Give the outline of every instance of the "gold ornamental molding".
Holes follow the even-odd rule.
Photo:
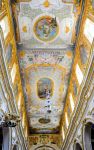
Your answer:
[[[78,95],[79,95],[78,102],[77,106],[75,108],[75,112],[74,112],[72,117],[71,118],[71,122],[66,134],[66,137],[64,141],[63,146],[62,148],[65,149],[67,149],[71,142],[71,138],[72,139],[74,134],[75,134],[77,127],[79,124],[79,122],[81,122],[82,117],[85,111],[86,107],[88,107],[88,103],[92,94],[94,91],[94,51],[92,51],[90,60],[89,61],[88,68],[85,79],[83,82],[83,87],[81,87],[81,89]],[[78,118],[80,118],[79,120],[78,122]],[[70,143],[68,142],[69,140],[70,142]],[[86,96],[87,95],[89,96]]]
[[[77,64],[79,64],[79,66],[83,74],[83,76],[86,76],[86,72],[88,72],[88,67],[91,62],[91,60],[89,56],[91,56],[91,45],[89,41],[87,39],[84,34],[84,29],[85,21],[88,16],[90,17],[91,11],[88,9],[91,4],[89,0],[85,0],[87,1],[84,1],[83,11],[81,20],[79,33],[77,39],[75,51],[76,51],[75,54],[74,62],[72,70],[71,78],[70,83],[68,90],[68,94],[69,93],[72,93],[73,98],[74,102],[74,105],[77,105],[78,101],[78,99],[77,95],[79,95],[81,92],[80,88],[81,90],[82,86],[81,88],[82,84],[80,87],[75,73],[76,65]],[[80,52],[80,46],[83,44],[86,49],[86,50],[88,54],[88,58],[86,63],[85,64],[81,63]],[[78,94],[75,96],[73,92],[74,92],[73,89],[74,91],[73,86],[73,81],[75,81],[77,89],[77,92]],[[63,111],[66,111],[66,109],[68,113],[69,96],[69,94],[67,96],[67,99],[65,105],[65,110]],[[61,125],[61,129],[62,131],[62,126],[65,126],[64,114],[63,116]],[[92,90],[92,87],[89,88],[91,89],[89,93],[88,91],[86,97],[89,97]],[[72,111],[69,118],[69,115],[68,118],[69,123],[73,121],[70,119],[72,115]],[[68,130],[67,128],[65,132],[65,137],[67,134]],[[89,62],[87,61],[90,60]],[[74,116],[74,113],[73,114]]]

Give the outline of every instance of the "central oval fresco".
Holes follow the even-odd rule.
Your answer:
[[[48,16],[43,16],[39,18],[38,18],[34,25],[34,31],[36,38],[40,40],[45,42],[49,42],[54,40],[58,34],[59,30],[59,28],[56,17]]]
[[[53,94],[53,81],[51,79],[47,78],[42,78],[38,81],[37,85],[38,97],[41,99],[50,99]]]

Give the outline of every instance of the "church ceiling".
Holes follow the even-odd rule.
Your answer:
[[[66,95],[70,73],[72,62],[73,56],[73,52],[70,50],[57,51],[59,50],[51,51],[36,50],[31,51],[27,50],[22,50],[20,51],[19,52],[19,61],[21,70],[21,74],[23,83],[24,91],[26,98],[26,103],[28,116],[29,120],[29,124],[31,128],[31,133],[34,129],[34,132],[41,133],[46,133],[44,132],[50,133],[54,131],[51,129],[55,129],[54,132],[57,132],[56,128],[59,127],[61,117],[63,109],[65,97]],[[36,132],[35,128],[36,129],[38,130]]]
[[[26,1],[20,0],[20,3],[16,4],[13,10],[14,23],[16,19],[16,26],[14,25],[17,29],[15,27],[16,34],[16,39],[19,34],[19,41],[20,49],[18,49],[18,55],[22,82],[24,93],[29,125],[30,129],[30,133],[55,133],[59,132],[60,123],[66,96],[70,77],[73,58],[74,54],[72,46],[74,45],[74,39],[76,26],[77,16],[75,16],[76,8],[74,5],[72,0],[38,0]]]

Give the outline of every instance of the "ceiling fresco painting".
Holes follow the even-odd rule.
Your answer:
[[[37,85],[37,89],[39,98],[44,99],[50,99],[50,97],[52,96],[53,90],[52,92],[53,86],[53,81],[50,80],[52,79],[46,78],[42,78],[38,81]]]
[[[19,60],[23,82],[24,92],[26,96],[26,103],[29,120],[29,122],[32,132],[34,128],[34,133],[43,133],[47,132],[48,133],[57,132],[56,128],[58,128],[60,123],[60,119],[62,114],[64,104],[64,100],[66,95],[66,91],[68,86],[68,81],[70,74],[71,67],[73,58],[73,51],[71,50],[60,51],[57,50],[53,51],[45,50],[45,52],[42,50],[35,50],[31,51],[27,50],[20,50],[18,54],[19,56]],[[54,131],[52,130],[55,129]]]
[[[34,26],[34,32],[37,38],[38,38],[43,41],[47,42],[48,41],[52,41],[57,35],[59,31],[59,28],[57,23],[56,18],[52,18],[51,16],[42,16],[42,18],[39,18],[39,19]]]
[[[18,15],[18,20],[20,36],[21,43],[27,48],[48,48],[46,47],[53,48],[55,47],[60,48],[64,48],[69,45],[73,45],[72,36],[75,24],[75,18],[73,10],[74,10],[73,4],[66,4],[59,0],[41,0],[35,1],[37,0],[33,0],[29,2],[21,2],[20,5],[20,9]]]
[[[3,12],[1,9],[1,19],[0,23],[4,36],[3,40],[6,53],[4,55],[5,67],[5,76],[8,70],[10,77],[9,84],[10,90],[6,87],[9,96],[5,95],[5,98],[9,98],[13,97],[15,101],[15,110],[18,114],[20,118],[20,123],[17,130],[21,129],[21,135],[18,139],[18,143],[21,137],[22,140],[23,148],[35,150],[53,150],[68,149],[64,147],[66,147],[68,138],[70,142],[70,133],[68,133],[70,129],[76,130],[72,128],[72,123],[78,119],[74,116],[75,112],[79,111],[78,105],[76,110],[75,106],[80,104],[81,93],[85,87],[85,83],[87,79],[90,68],[91,62],[87,59],[92,57],[92,47],[91,43],[93,38],[93,31],[90,37],[89,31],[93,26],[94,22],[92,17],[94,5],[93,0],[88,1],[82,0],[10,0],[9,2],[6,0],[0,0],[3,1],[6,9]],[[4,103],[2,108],[6,107]],[[90,28],[87,26],[90,25]],[[3,73],[2,78],[3,80]],[[78,112],[77,115],[78,118]]]
[[[31,1],[23,0],[19,0],[18,3],[13,2],[13,15],[15,19],[14,24],[16,23],[15,29],[16,33],[17,42],[19,46],[18,49],[18,56],[19,62],[23,88],[28,119],[29,129],[29,134],[40,133],[59,133],[61,119],[65,102],[70,77],[71,73],[72,64],[74,56],[74,47],[76,35],[76,30],[77,26],[76,26],[79,13],[78,12],[79,9],[77,7],[80,5],[75,5],[73,0],[29,0]]]

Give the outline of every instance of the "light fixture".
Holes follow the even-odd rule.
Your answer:
[[[20,122],[20,117],[17,115],[13,113],[6,113],[2,115],[2,118],[0,118],[0,126],[3,127],[16,127],[19,122]]]

